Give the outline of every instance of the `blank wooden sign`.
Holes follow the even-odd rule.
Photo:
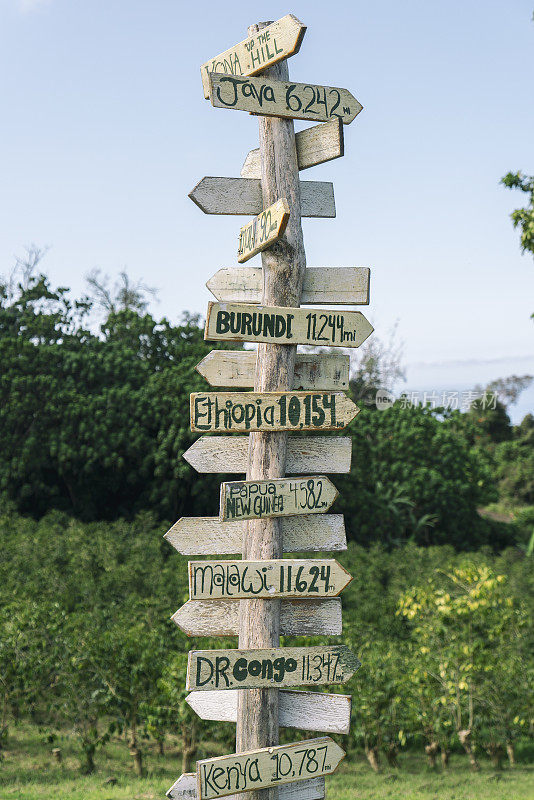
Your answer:
[[[336,499],[338,492],[329,479],[324,476],[301,479],[277,479],[253,481],[222,482],[220,494],[220,517],[222,521],[288,516],[315,513],[325,513]]]
[[[208,340],[258,342],[295,345],[300,344],[352,348],[359,347],[373,331],[373,327],[360,311],[339,311],[333,312],[329,310],[255,306],[257,305],[209,302],[204,338]]]
[[[259,561],[244,560],[204,561],[189,561],[189,599],[228,599],[281,598],[322,598],[338,596],[353,578],[335,559],[267,559]]]
[[[340,118],[344,124],[349,124],[359,114],[363,107],[348,90],[340,88],[268,79],[262,76],[254,78],[237,78],[230,75],[218,73],[209,73],[210,97],[213,106],[245,111],[259,115],[311,120],[324,123],[334,118]]]
[[[283,235],[289,218],[289,207],[286,199],[280,199],[263,211],[249,223],[241,228],[239,236],[238,254],[237,259],[240,263],[248,260],[255,255],[269,247]]]

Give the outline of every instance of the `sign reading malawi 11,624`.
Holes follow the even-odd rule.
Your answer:
[[[298,345],[303,344],[354,348],[360,346],[373,331],[373,327],[361,312],[308,310],[300,308],[268,307],[235,303],[223,303],[209,302],[204,338],[208,340],[243,341]]]
[[[191,393],[190,400],[191,430],[196,432],[211,431],[242,431],[333,430],[344,428],[358,414],[359,409],[343,392],[331,393],[288,392],[250,393],[209,392],[207,393]]]
[[[338,492],[329,479],[323,476],[300,479],[278,479],[254,481],[238,481],[222,483],[220,493],[220,517],[221,521],[288,516],[315,513],[325,513],[336,499]]]

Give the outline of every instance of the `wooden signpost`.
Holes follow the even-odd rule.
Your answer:
[[[204,95],[215,107],[246,111],[258,116],[260,148],[249,151],[239,178],[204,177],[188,196],[206,213],[254,216],[239,232],[238,264],[261,253],[261,266],[220,268],[207,284],[217,301],[208,303],[205,340],[257,343],[256,350],[214,350],[196,366],[209,384],[222,390],[191,394],[191,430],[205,433],[183,455],[197,472],[245,475],[245,480],[221,482],[219,517],[181,518],[164,536],[180,553],[203,556],[242,555],[240,560],[206,560],[189,562],[190,599],[171,618],[190,636],[238,636],[238,649],[190,651],[187,675],[188,703],[203,719],[236,722],[236,753],[197,761],[196,774],[182,774],[167,794],[171,800],[207,800],[222,798],[264,800],[325,800],[324,776],[334,771],[345,753],[329,736],[279,746],[279,726],[344,734],[350,729],[350,696],[292,690],[288,687],[346,683],[360,666],[357,657],[345,646],[280,647],[280,636],[340,635],[342,629],[340,593],[352,578],[333,558],[283,558],[284,553],[341,551],[347,547],[342,515],[327,513],[338,495],[326,474],[350,471],[351,438],[323,434],[346,426],[360,410],[343,392],[349,388],[349,356],[327,352],[297,353],[297,346],[356,348],[372,333],[373,327],[359,311],[301,308],[301,304],[356,305],[369,303],[369,269],[365,267],[306,267],[301,217],[335,217],[333,184],[299,180],[299,171],[344,155],[343,124],[350,124],[363,107],[348,90],[290,81],[287,58],[300,49],[306,27],[291,14],[277,21],[250,26],[247,38],[201,66]],[[308,119],[318,123],[295,135],[293,119]],[[305,430],[324,435],[303,436]]]

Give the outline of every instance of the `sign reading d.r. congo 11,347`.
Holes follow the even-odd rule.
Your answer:
[[[361,312],[347,311],[309,310],[300,308],[268,307],[234,303],[221,303],[209,302],[204,339],[209,340],[246,341],[296,345],[305,344],[354,348],[360,346],[372,332],[373,328]]]
[[[335,487],[327,477],[320,476],[300,479],[277,479],[258,481],[238,481],[222,483],[220,493],[220,520],[234,520],[289,516],[314,513],[326,513],[338,495]]]
[[[288,392],[248,393],[211,392],[190,394],[190,415],[192,431],[243,431],[332,430],[344,428],[358,414],[359,409],[343,392],[331,393]]]
[[[249,688],[269,688],[277,685],[283,687],[305,685],[342,684],[349,680],[360,666],[360,662],[348,647],[341,645],[328,646],[245,650],[218,650],[190,651],[188,659],[187,690],[206,690]]]

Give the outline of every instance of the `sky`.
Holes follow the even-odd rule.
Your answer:
[[[337,217],[302,222],[309,266],[370,266],[372,302],[362,310],[383,340],[397,321],[407,369],[406,390],[464,390],[504,375],[534,373],[534,264],[531,256],[523,256],[508,214],[524,202],[523,196],[498,184],[509,170],[534,174],[533,27],[531,0],[399,0],[307,2],[188,3],[169,0],[0,0],[0,273],[7,273],[29,243],[50,248],[43,265],[53,284],[70,286],[78,296],[84,292],[86,275],[95,268],[114,277],[122,269],[160,291],[152,313],[177,321],[185,310],[205,315],[209,294],[204,282],[221,267],[236,266],[237,233],[245,218],[206,216],[186,197],[202,176],[238,176],[247,151],[258,146],[257,120],[243,112],[215,109],[203,97],[199,65],[244,38],[248,24],[293,13],[308,26],[300,52],[288,62],[293,80],[348,88],[365,108],[345,131],[345,157],[306,171],[302,178],[334,182]],[[534,387],[511,409],[515,420],[534,409]]]

